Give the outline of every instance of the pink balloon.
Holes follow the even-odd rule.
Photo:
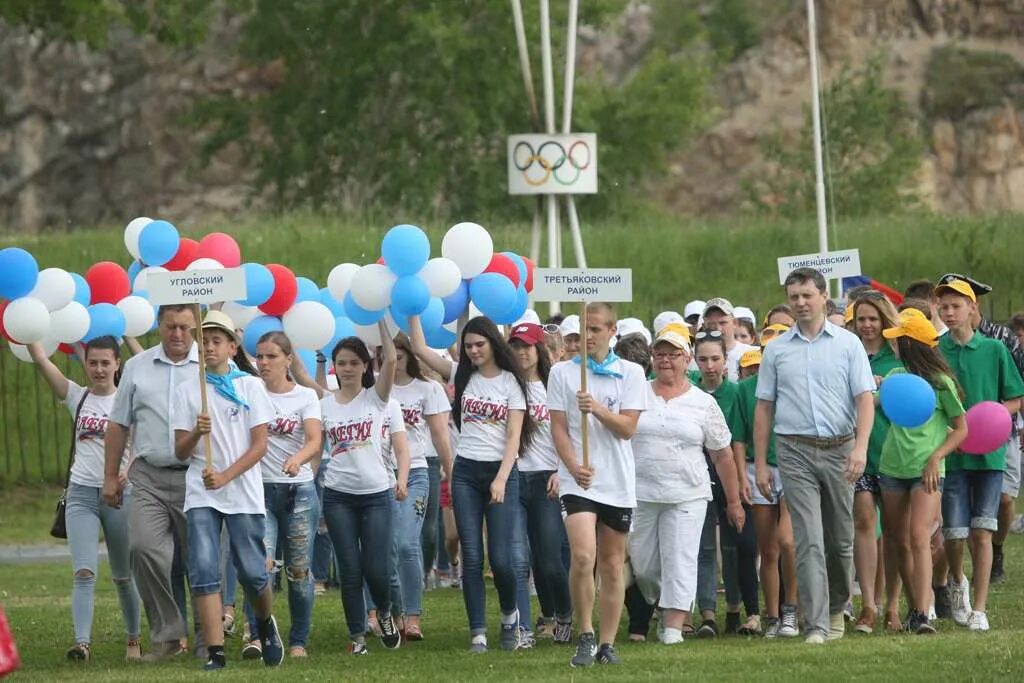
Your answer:
[[[997,450],[1007,442],[1010,436],[1012,425],[1011,417],[1008,411],[1001,403],[992,401],[985,401],[975,405],[968,409],[965,416],[968,429],[968,435],[958,449],[965,453],[977,455],[984,455]]]
[[[216,260],[227,268],[235,268],[241,265],[240,249],[235,239],[224,233],[215,232],[207,235],[200,240],[196,258],[210,258]]]

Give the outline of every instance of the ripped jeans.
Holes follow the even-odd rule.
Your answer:
[[[313,582],[311,574],[311,562],[313,543],[320,514],[319,500],[313,481],[295,483],[264,483],[266,513],[265,536],[266,556],[271,562],[275,559],[279,540],[284,542],[284,569],[288,582],[288,597],[290,617],[289,647],[307,647],[313,608]],[[259,633],[250,606],[246,603],[246,612],[250,625],[251,633]],[[276,565],[273,571],[280,571]]]

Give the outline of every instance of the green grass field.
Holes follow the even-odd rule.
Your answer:
[[[677,219],[646,213],[628,221],[593,219],[580,204],[589,266],[600,267],[631,267],[634,271],[634,303],[622,307],[623,313],[648,320],[664,309],[681,310],[688,300],[721,295],[761,313],[782,300],[777,278],[777,257],[817,251],[816,230],[812,222],[781,222],[743,216],[727,221]],[[1017,242],[1019,217],[964,218],[902,215],[840,223],[831,236],[831,248],[860,248],[863,270],[875,278],[900,288],[920,277],[936,278],[944,272],[961,269],[994,286],[996,291],[983,301],[988,316],[1002,321],[1024,306],[1019,294],[1024,290],[1024,270],[1019,265],[1020,251],[1004,247]],[[184,236],[198,237],[220,229],[234,235],[240,243],[244,260],[282,263],[323,285],[332,266],[345,261],[368,263],[378,258],[381,238],[389,226],[402,221],[419,222],[416,216],[401,216],[391,220],[356,220],[322,215],[290,214],[179,226]],[[6,432],[0,436],[0,490],[15,483],[57,482],[63,477],[68,441],[66,410],[58,406],[33,370],[5,351],[0,354],[0,417]],[[96,261],[113,260],[126,264],[131,260],[123,244],[122,225],[96,229],[0,237],[0,246],[19,245],[35,254],[41,267],[56,266],[82,273]],[[531,231],[527,224],[488,223],[497,249],[528,253]],[[422,224],[431,236],[435,256],[440,253],[440,239],[453,220],[428,219]],[[571,243],[565,237],[565,265],[572,266]],[[80,368],[69,366],[72,377],[82,381]]]

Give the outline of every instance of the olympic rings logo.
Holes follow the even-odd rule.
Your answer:
[[[532,186],[542,186],[551,179],[563,186],[572,185],[578,180],[583,170],[588,168],[592,160],[592,153],[586,141],[576,140],[566,149],[562,144],[554,140],[545,141],[536,151],[528,141],[520,140],[513,149],[512,161],[516,169],[521,172],[526,183]],[[570,171],[566,171],[567,165]]]

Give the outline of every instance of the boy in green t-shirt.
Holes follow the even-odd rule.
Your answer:
[[[989,627],[986,610],[992,561],[992,534],[997,528],[997,517],[1001,498],[1006,445],[986,455],[952,454],[947,458],[942,510],[946,554],[952,578],[950,592],[954,621],[976,631],[987,631]],[[971,327],[971,318],[977,304],[974,290],[964,280],[953,280],[936,288],[942,319],[950,331],[939,340],[939,348],[964,391],[966,409],[982,401],[1001,401],[1013,416],[1020,408],[1019,398],[1024,395],[1024,383],[1004,345],[978,333]],[[964,540],[970,537],[975,600],[972,612],[967,580],[963,573]]]

